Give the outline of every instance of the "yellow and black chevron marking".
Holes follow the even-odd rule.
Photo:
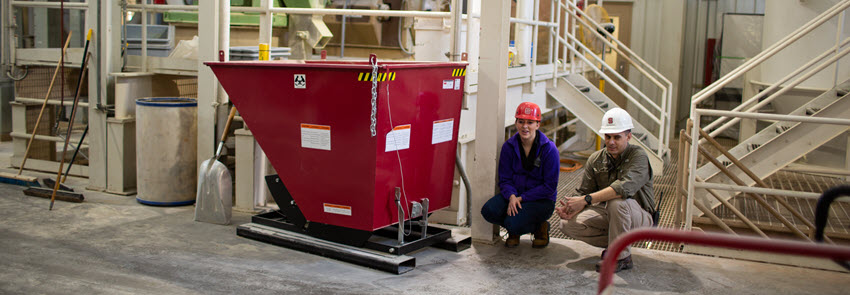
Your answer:
[[[454,69],[452,73],[452,76],[455,77],[460,76],[464,76],[465,74],[465,68],[460,68],[462,69]]]
[[[391,72],[387,73],[378,73],[377,77],[378,77],[377,81],[394,81],[396,77],[396,72]],[[361,72],[358,76],[358,81],[367,81],[371,82],[373,80],[371,76],[373,74],[370,72]]]

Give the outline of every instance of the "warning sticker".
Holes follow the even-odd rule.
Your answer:
[[[352,214],[352,209],[350,206],[338,205],[333,204],[323,203],[324,211],[326,213],[338,214],[342,215],[351,216]]]
[[[301,147],[308,148],[326,150],[331,150],[330,136],[331,126],[308,124],[301,124]]]
[[[387,133],[386,140],[385,152],[408,149],[410,144],[411,124],[406,124],[408,125],[403,125],[394,127],[393,130]]]
[[[459,78],[454,80],[454,88],[452,89],[456,90],[460,90],[461,85],[460,80]]]
[[[454,80],[443,80],[442,83],[442,89],[453,89],[454,87]]]
[[[305,89],[306,87],[306,79],[305,74],[294,74],[294,88],[299,89]]]
[[[433,122],[432,139],[432,144],[435,144],[450,141],[452,140],[453,128],[453,124],[454,120],[453,119],[448,119],[436,121]]]

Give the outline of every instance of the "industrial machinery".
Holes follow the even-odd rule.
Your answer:
[[[469,246],[469,238],[453,239],[449,230],[427,226],[428,213],[450,205],[466,63],[379,62],[373,54],[368,62],[335,61],[207,62],[219,80],[278,174],[265,177],[269,188],[280,210],[254,216],[251,224],[238,227],[238,235],[398,273],[405,272],[415,266],[415,259],[403,255],[437,243],[459,251]]]

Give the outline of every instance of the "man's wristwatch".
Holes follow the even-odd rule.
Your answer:
[[[592,198],[590,194],[586,194],[588,195],[585,195],[584,199],[586,202],[588,206],[592,205]]]

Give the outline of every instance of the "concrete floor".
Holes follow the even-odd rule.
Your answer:
[[[24,196],[20,186],[0,184],[0,294],[64,294],[121,293],[144,294],[325,293],[382,294],[390,293],[509,294],[594,294],[597,288],[598,274],[592,270],[601,250],[573,240],[555,239],[546,249],[532,249],[527,235],[517,249],[507,249],[500,245],[474,244],[471,249],[458,253],[428,248],[412,254],[417,259],[417,267],[408,273],[396,275],[238,237],[235,233],[236,225],[249,222],[250,214],[234,212],[233,225],[223,226],[193,222],[193,206],[165,208],[140,205],[131,197],[85,191],[86,202],[78,204],[57,201],[53,211],[47,211],[49,200]],[[615,281],[617,294],[670,293],[712,294],[731,291],[735,294],[847,294],[848,274],[842,273],[648,250],[636,249],[633,256],[637,268],[617,274]],[[84,179],[68,179],[75,188],[85,187]],[[48,174],[26,173],[35,176]]]

